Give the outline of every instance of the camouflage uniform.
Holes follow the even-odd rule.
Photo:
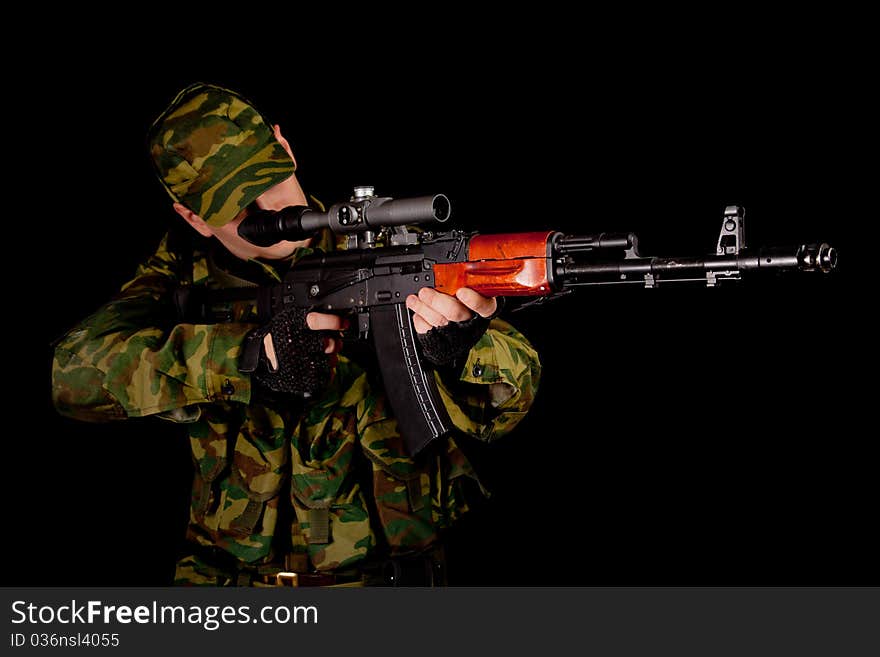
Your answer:
[[[454,437],[414,459],[407,457],[385,395],[363,364],[339,354],[328,389],[308,403],[260,398],[237,363],[244,336],[257,325],[255,304],[246,300],[227,303],[229,321],[218,323],[180,323],[172,299],[175,289],[191,276],[193,285],[215,288],[228,284],[228,273],[207,250],[197,250],[190,259],[170,248],[168,237],[111,302],[70,331],[57,345],[53,370],[53,397],[58,412],[80,420],[103,421],[153,415],[186,424],[195,468],[187,541],[194,550],[178,562],[177,583],[206,584],[244,583],[240,574],[271,573],[283,567],[300,571],[339,572],[365,563],[380,554],[416,554],[435,545],[440,531],[467,510],[461,482],[477,479]],[[440,393],[458,430],[482,441],[491,441],[512,430],[528,410],[537,387],[541,367],[537,355],[522,335],[503,321],[495,318],[460,370],[436,373]],[[257,283],[278,280],[277,265],[289,266],[314,249],[336,248],[329,235],[322,235],[311,248],[298,250],[284,263],[241,262],[235,273]]]

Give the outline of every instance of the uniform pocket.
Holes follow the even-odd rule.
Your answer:
[[[247,421],[241,423],[239,429],[231,431],[225,423],[210,422],[210,434],[201,438],[191,437],[196,466],[196,471],[191,518],[199,542],[216,545],[245,561],[253,561],[266,556],[270,550],[278,516],[279,498],[289,463],[288,449],[282,434],[281,424],[263,411],[258,418],[250,416],[257,411],[248,410]],[[226,438],[232,432],[233,438]]]
[[[437,477],[439,464],[426,459],[417,463],[405,455],[403,443],[395,419],[387,418],[373,423],[366,427],[361,436],[361,449],[372,465],[372,487],[380,522],[385,538],[393,553],[400,554],[419,551],[436,540],[438,526],[432,507],[438,483]]]
[[[305,547],[312,565],[319,570],[329,570],[348,566],[365,558],[375,542],[367,506],[357,474],[355,443],[354,416],[348,408],[338,408],[318,422],[307,422],[300,425],[295,440],[300,449],[292,450],[291,485],[291,498]]]
[[[262,534],[270,540],[276,523],[278,503],[277,499],[282,486],[288,461],[288,450],[282,439],[277,446],[266,441],[271,438],[271,432],[257,431],[246,428],[239,431],[233,451],[230,467],[230,475],[224,487],[226,494],[218,529],[232,537],[241,538]]]
[[[226,438],[212,430],[206,435],[190,435],[190,443],[195,470],[191,495],[191,520],[193,524],[214,533],[218,526],[216,511],[220,503],[221,494],[219,488],[219,479],[228,471],[227,447]]]

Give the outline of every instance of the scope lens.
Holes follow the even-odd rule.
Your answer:
[[[831,270],[836,268],[838,260],[838,254],[835,248],[828,246],[820,256],[820,266],[824,269]]]
[[[432,203],[433,216],[437,221],[442,222],[446,221],[449,217],[451,212],[451,205],[448,199],[445,195],[440,194],[435,196]]]

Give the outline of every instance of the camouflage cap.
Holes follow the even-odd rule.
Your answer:
[[[290,177],[295,169],[294,161],[275,137],[271,128],[255,108],[237,93],[221,87],[197,82],[183,89],[152,125],[148,135],[150,152],[159,178],[171,197],[202,217],[208,224],[219,227],[230,221],[267,189]]]

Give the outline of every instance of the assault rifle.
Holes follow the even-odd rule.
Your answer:
[[[277,211],[254,211],[239,225],[238,233],[249,242],[266,247],[281,240],[302,240],[325,228],[346,237],[348,249],[310,255],[300,259],[279,284],[260,290],[261,313],[271,315],[291,305],[320,311],[353,312],[357,319],[352,324],[361,339],[371,339],[376,350],[381,375],[408,451],[413,455],[452,430],[452,423],[439,396],[431,368],[420,359],[410,313],[404,304],[407,296],[429,286],[450,295],[466,286],[486,296],[536,297],[528,303],[543,302],[583,285],[638,284],[651,288],[667,282],[702,282],[711,287],[739,279],[745,272],[775,270],[829,272],[837,266],[837,250],[825,243],[782,248],[746,249],[744,238],[744,209],[737,206],[726,207],[715,253],[700,257],[649,257],[639,254],[637,237],[632,233],[602,233],[591,235],[566,235],[552,230],[485,235],[460,231],[409,230],[407,226],[434,226],[447,222],[452,206],[444,194],[402,199],[375,196],[373,187],[356,187],[350,200],[332,205],[325,213],[297,205]]]

